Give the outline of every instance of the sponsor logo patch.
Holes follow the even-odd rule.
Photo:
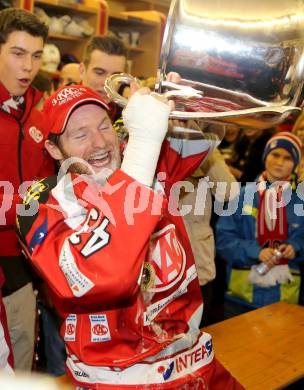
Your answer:
[[[173,371],[174,367],[174,362],[171,362],[167,368],[163,366],[161,366],[158,368],[158,372],[161,373],[164,379],[164,380],[168,380],[170,377]]]
[[[91,342],[102,342],[111,340],[110,332],[108,323],[106,315],[89,315],[91,326]]]
[[[60,255],[59,261],[59,265],[65,277],[74,296],[81,297],[94,287],[94,283],[81,272],[78,267],[76,263],[70,248],[69,242],[70,241],[66,240],[62,248]]]
[[[82,371],[80,371],[74,370],[74,374],[78,377],[82,377],[89,378],[89,375],[86,373]]]
[[[33,126],[29,128],[29,133],[32,138],[36,143],[40,143],[43,139],[43,135],[41,131],[34,126]]]
[[[211,338],[201,345],[196,347],[189,351],[180,354],[176,357],[166,366],[162,365],[157,368],[158,373],[162,375],[163,378],[166,382],[173,374],[175,375],[180,374],[185,375],[192,372],[196,369],[201,366],[202,363],[210,358],[212,354],[213,348]]]
[[[66,318],[65,323],[66,326],[65,331],[64,340],[67,341],[75,341],[76,339],[76,333],[77,317],[75,314],[71,314]]]
[[[53,106],[58,105],[56,104],[60,105],[64,104],[72,100],[77,98],[87,91],[86,88],[79,88],[79,89],[72,87],[68,87],[63,89],[62,89],[52,101]]]

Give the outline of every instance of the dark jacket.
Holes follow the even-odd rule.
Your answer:
[[[261,130],[261,134],[255,140],[251,142],[250,138],[243,134],[238,140],[234,148],[233,155],[233,159],[231,165],[236,168],[241,170],[243,173],[239,180],[243,186],[248,182],[254,182],[256,177],[264,170],[264,164],[262,160],[263,152],[266,144],[270,138],[274,133],[274,129],[267,129],[265,130]]]

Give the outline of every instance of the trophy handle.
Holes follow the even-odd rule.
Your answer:
[[[136,78],[129,74],[125,73],[122,73],[118,74],[114,74],[107,78],[105,82],[104,88],[110,100],[113,101],[120,106],[124,108],[127,104],[128,100],[121,95],[117,92],[121,84],[125,84],[130,85],[132,81],[136,82],[137,80]]]
[[[298,107],[279,105],[275,106],[271,105],[268,106],[256,107],[246,109],[214,112],[194,111],[196,112],[172,111],[169,116],[170,119],[190,120],[191,119],[222,120],[226,118],[231,119],[246,116],[253,116],[257,114],[284,114],[293,111],[300,111],[302,110]],[[124,73],[115,74],[106,79],[104,88],[110,100],[113,101],[121,107],[126,107],[128,100],[117,92],[121,84],[125,84],[129,85],[133,81],[137,82],[138,80],[130,74]],[[169,98],[176,96],[177,97],[189,98],[189,99],[203,96],[202,92],[190,87],[176,84],[176,85],[172,87],[177,89],[162,93]]]

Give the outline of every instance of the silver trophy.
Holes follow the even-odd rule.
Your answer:
[[[272,266],[267,263],[263,262],[261,262],[261,263],[255,266],[255,271],[261,276],[266,274],[272,267]],[[275,247],[273,254],[273,261],[274,259],[277,263],[282,257],[282,252],[281,252],[276,248]]]
[[[200,119],[206,122],[234,123],[238,125],[259,128],[269,128],[284,120],[292,112],[299,112],[303,99],[304,39],[304,2],[299,0],[265,0],[261,2],[238,0],[217,1],[211,0],[172,0],[165,29],[157,78],[157,92],[170,96],[176,103],[176,110],[171,113],[170,117],[180,119]],[[120,83],[130,83],[134,77],[125,74],[111,76],[106,83],[106,89],[109,97],[120,105],[124,107],[128,101],[117,93]],[[178,72],[182,78],[180,84],[174,84],[167,81],[165,76],[170,72]]]

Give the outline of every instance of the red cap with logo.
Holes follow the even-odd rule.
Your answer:
[[[78,107],[82,105],[91,103],[99,105],[107,111],[111,110],[103,99],[102,99],[100,95],[88,87],[81,85],[74,85],[72,86],[65,86],[59,89],[45,101],[43,109],[44,129],[46,137],[50,134],[55,134],[59,135],[63,133],[65,129],[68,120],[73,111]]]

